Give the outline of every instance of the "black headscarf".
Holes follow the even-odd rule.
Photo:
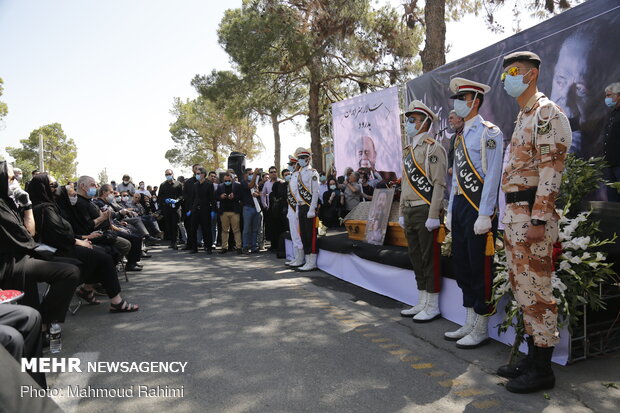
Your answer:
[[[9,205],[15,206],[13,201],[8,195],[9,184],[8,175],[8,165],[6,161],[0,161],[0,199],[4,200]]]
[[[54,198],[53,193],[50,187],[50,182],[48,173],[44,172],[34,176],[30,182],[28,186],[27,192],[29,193],[31,201],[35,206],[42,203],[54,203]]]

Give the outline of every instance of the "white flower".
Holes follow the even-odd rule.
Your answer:
[[[569,261],[563,260],[560,262],[559,269],[559,270],[564,271],[566,271],[571,268]]]
[[[589,265],[594,268],[597,268],[600,264],[597,262],[590,262]]]
[[[596,252],[596,258],[594,258],[598,261],[604,261],[606,257],[605,256],[604,254],[600,252]]]
[[[569,261],[574,264],[581,264],[581,262],[582,262],[580,257],[576,256],[572,258]]]
[[[581,258],[582,260],[586,260],[590,258],[591,256],[591,254],[590,253],[586,251],[582,256]]]
[[[555,272],[552,276],[551,281],[553,289],[559,290],[562,293],[567,290],[567,286],[563,283],[561,279],[555,275]]]

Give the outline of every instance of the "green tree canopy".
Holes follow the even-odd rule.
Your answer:
[[[1,101],[0,102],[0,121],[6,116],[8,112],[8,108],[7,104]],[[2,96],[4,88],[3,86],[4,82],[2,78],[0,78],[0,97]]]
[[[204,98],[200,97],[193,100],[188,99],[184,101],[179,98],[175,98],[171,112],[176,119],[170,126],[171,138],[176,146],[166,152],[165,156],[173,165],[182,166],[188,166],[199,163],[210,169],[216,169],[222,167],[224,162],[231,151],[237,151],[245,153],[250,160],[257,156],[264,147],[256,135],[256,127],[249,117],[234,117],[224,110],[219,110],[214,103]]]
[[[306,94],[302,84],[289,76],[285,75],[257,74],[243,76],[230,71],[214,71],[208,76],[197,75],[191,83],[202,96],[210,100],[221,110],[225,110],[229,116],[242,117],[254,113],[262,122],[270,122],[272,126],[274,139],[274,165],[279,169],[281,165],[281,148],[280,125],[306,113],[304,110]]]
[[[46,125],[32,131],[27,139],[20,140],[21,147],[17,148],[7,147],[7,152],[16,159],[16,165],[21,168],[25,176],[29,176],[32,171],[38,168],[39,160],[39,135],[43,135],[43,143],[44,149],[43,158],[45,171],[49,173],[57,179],[59,183],[63,183],[76,180],[77,162],[77,147],[73,139],[68,138],[64,132],[60,123],[55,123]]]
[[[314,155],[313,164],[322,169],[321,118],[325,117],[330,103],[360,92],[395,84],[419,70],[416,59],[421,41],[421,30],[412,32],[406,29],[398,12],[391,5],[376,9],[372,8],[369,0],[244,0],[241,9],[228,10],[220,24],[218,33],[220,43],[231,58],[236,67],[243,76],[270,75],[287,77],[287,81],[298,80],[307,91],[308,126],[311,136],[311,147]]]

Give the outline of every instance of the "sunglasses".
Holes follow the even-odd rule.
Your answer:
[[[500,78],[503,83],[508,75],[512,76],[516,76],[520,73],[521,69],[521,68],[514,66],[508,69],[500,74]],[[528,72],[525,74],[529,73],[529,69]]]

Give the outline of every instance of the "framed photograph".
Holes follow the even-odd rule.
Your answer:
[[[375,189],[369,211],[366,229],[366,242],[376,245],[383,245],[385,236],[387,229],[394,193],[394,188],[388,189]]]

